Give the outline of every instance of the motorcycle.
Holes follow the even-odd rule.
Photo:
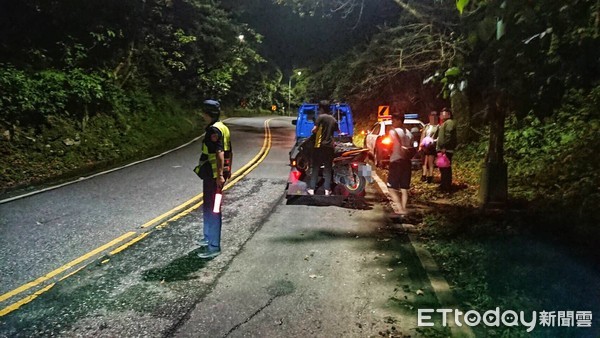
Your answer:
[[[358,147],[351,143],[349,137],[336,137],[332,170],[332,181],[334,185],[333,190],[334,194],[346,196],[353,195],[364,195],[367,182],[371,183],[373,182],[371,166],[366,163],[369,150]],[[294,147],[290,153],[290,158],[292,169],[292,176],[298,181],[308,181],[311,176],[311,167],[312,152],[314,148],[314,138],[310,137],[299,141]],[[319,167],[319,175],[322,176],[323,167]]]

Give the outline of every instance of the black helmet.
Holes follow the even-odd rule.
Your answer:
[[[209,115],[214,117],[218,117],[220,114],[220,103],[216,100],[208,99],[203,102],[204,110],[205,113]]]

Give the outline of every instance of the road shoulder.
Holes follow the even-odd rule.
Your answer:
[[[261,227],[233,260],[212,290],[189,314],[189,319],[178,328],[174,335],[178,337],[273,336],[401,336],[405,335],[418,336],[416,314],[417,308],[439,306],[425,272],[422,268],[405,232],[384,218],[384,198],[371,186],[368,195],[368,207],[364,210],[344,209],[338,206],[278,205]]]

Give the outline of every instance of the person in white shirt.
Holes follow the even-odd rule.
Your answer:
[[[412,134],[404,125],[404,113],[396,113],[392,115],[392,128],[389,133],[392,143],[392,152],[390,159],[388,178],[388,185],[393,202],[399,207],[399,212],[394,212],[392,217],[404,217],[407,213],[408,189],[410,188],[411,170],[411,159],[414,154],[413,142],[414,138]]]

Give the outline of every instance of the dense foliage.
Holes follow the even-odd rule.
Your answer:
[[[513,195],[550,204],[554,208],[566,208],[588,222],[600,220],[594,210],[600,202],[600,173],[598,169],[597,152],[600,147],[600,118],[597,111],[600,104],[600,87],[596,87],[589,93],[572,90],[565,94],[564,102],[554,115],[542,120],[532,113],[521,120],[511,118],[508,124],[506,135],[506,156],[512,166],[510,175],[513,185]]]
[[[41,118],[50,114],[80,115],[90,113],[123,109],[119,99],[138,89],[154,93],[171,93],[187,102],[194,102],[203,97],[221,97],[230,91],[232,84],[262,59],[255,52],[253,47],[259,39],[250,29],[232,20],[224,10],[218,8],[214,2],[205,0],[173,1],[105,1],[101,2],[43,1],[30,0],[19,2],[4,2],[1,10],[7,18],[3,22],[0,49],[3,55],[2,112],[1,120],[8,124],[29,122],[39,124]],[[30,102],[23,102],[23,96]]]
[[[124,138],[115,149],[130,143],[141,146],[140,152],[161,150],[174,139],[187,139],[194,132],[186,128],[170,130],[181,120],[198,119],[194,114],[199,101],[208,97],[222,99],[227,107],[243,104],[249,108],[270,107],[279,89],[282,74],[274,67],[259,67],[265,60],[255,51],[262,38],[248,27],[239,22],[214,1],[206,0],[94,1],[90,2],[27,0],[0,2],[0,130],[2,137],[2,158],[3,188],[33,180],[25,161],[10,162],[16,158],[30,157],[33,164],[38,146],[32,146],[23,140],[32,139],[46,143],[51,151],[53,139],[73,139],[86,133],[111,134],[109,130],[85,130],[91,126],[95,128],[114,128],[124,132],[134,128],[145,130],[145,138],[153,141],[140,143]],[[100,144],[86,144],[83,136],[81,143],[64,150],[81,161],[65,164],[57,157],[58,168],[55,174],[107,158],[123,160],[136,152],[126,152],[106,157]],[[103,143],[101,139],[89,137],[87,143]],[[165,107],[163,102],[171,102],[174,107]],[[194,121],[196,133],[201,126]],[[57,155],[56,150],[44,156]],[[163,130],[172,131],[168,136]],[[46,162],[56,161],[50,157]]]
[[[425,114],[446,104],[442,98],[449,98],[459,122],[463,147],[477,150],[478,161],[507,161],[510,169],[510,190],[516,196],[572,203],[583,208],[597,201],[598,161],[590,161],[599,142],[597,104],[597,89],[600,82],[600,4],[595,0],[577,0],[567,4],[553,1],[415,1],[393,0],[403,10],[396,24],[386,26],[366,44],[321,67],[312,70],[310,77],[305,78],[305,97],[349,98],[361,113],[373,117],[373,106],[384,103],[395,104],[403,110]],[[363,3],[357,0],[315,1],[279,0],[303,13],[325,13],[339,9],[356,11]],[[597,197],[579,204],[591,194]],[[490,139],[488,149],[482,143]]]

